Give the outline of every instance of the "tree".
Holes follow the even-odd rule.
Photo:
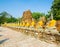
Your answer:
[[[32,16],[33,18],[38,21],[40,17],[46,15],[44,13],[34,12],[33,11]]]
[[[17,18],[14,17],[8,13],[4,11],[5,12],[1,12],[0,15],[0,25],[5,23],[5,22],[9,23],[18,21]]]
[[[6,22],[6,17],[7,13],[6,12],[2,12],[1,14],[0,12],[0,24],[1,24],[5,22]]]
[[[50,20],[51,16],[51,12],[52,14],[51,10],[49,11],[48,12],[45,17],[46,17],[47,21]]]
[[[52,14],[53,12],[54,19],[59,20],[60,20],[60,0],[54,0],[51,8]]]
[[[18,21],[18,19],[11,16],[10,18],[7,18],[6,22],[9,23],[13,23]]]

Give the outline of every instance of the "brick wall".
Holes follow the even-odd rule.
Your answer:
[[[56,26],[58,31],[60,31],[60,20],[57,20],[57,22]]]

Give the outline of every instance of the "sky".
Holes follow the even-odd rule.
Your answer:
[[[0,0],[0,13],[4,11],[8,12],[10,14],[14,17],[21,17],[22,16],[24,11],[29,10],[32,12],[39,12],[47,14],[51,7],[53,0]]]

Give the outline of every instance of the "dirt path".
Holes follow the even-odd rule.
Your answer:
[[[58,44],[53,43],[49,43],[42,41],[39,40],[30,36],[27,36],[21,33],[14,30],[8,29],[10,28],[0,27],[0,47],[60,47],[56,45]]]

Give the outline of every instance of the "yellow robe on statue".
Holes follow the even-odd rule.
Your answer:
[[[48,24],[47,26],[50,27],[52,27],[56,25],[56,20],[51,20]]]
[[[22,26],[25,26],[25,23],[23,21]]]
[[[28,22],[24,25],[27,27],[31,26],[30,25]]]
[[[32,28],[35,24],[35,22],[33,20],[30,26],[32,26]]]
[[[20,26],[22,26],[22,23],[20,23]]]
[[[36,24],[36,28],[42,27],[44,25],[43,21],[39,21],[37,25]]]

